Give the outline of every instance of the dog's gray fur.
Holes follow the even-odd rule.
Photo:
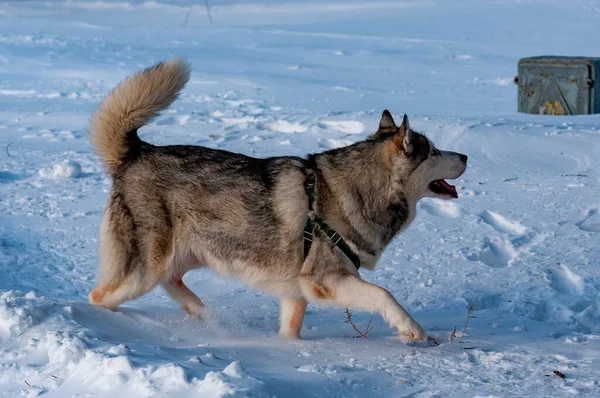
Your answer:
[[[122,302],[141,296],[160,283],[190,314],[201,316],[204,306],[201,300],[183,284],[182,277],[190,269],[208,267],[222,274],[233,275],[247,284],[281,298],[281,337],[299,338],[307,301],[380,313],[406,340],[427,338],[425,332],[386,290],[362,280],[351,261],[318,229],[306,260],[303,251],[303,231],[308,215],[308,201],[304,188],[309,167],[316,176],[314,212],[338,232],[358,255],[363,266],[371,270],[389,242],[415,218],[417,200],[425,196],[438,196],[429,189],[429,184],[436,179],[460,177],[466,166],[466,156],[437,150],[426,137],[410,129],[406,115],[401,126],[397,127],[388,111],[384,111],[378,131],[366,140],[352,145],[303,158],[295,157],[253,158],[239,154],[197,146],[155,146],[138,139],[137,130],[172,103],[189,78],[189,68],[185,60],[173,59],[140,72],[117,86],[98,108],[91,121],[90,135],[113,181],[101,228],[101,261],[98,285],[89,295],[90,303],[114,310]]]

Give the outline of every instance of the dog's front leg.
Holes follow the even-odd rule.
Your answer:
[[[391,326],[397,328],[401,338],[405,341],[417,340],[422,341],[428,339],[425,331],[396,300],[388,291],[378,286],[364,281],[354,275],[348,275],[341,277],[331,276],[316,281],[306,277],[301,284],[303,292],[310,301],[353,309],[379,313]]]
[[[303,299],[282,297],[281,300],[281,313],[279,334],[282,338],[289,339],[300,339],[300,331],[302,326],[307,304],[307,301]]]

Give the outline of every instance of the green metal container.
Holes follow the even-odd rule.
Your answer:
[[[522,58],[518,65],[518,75],[514,80],[518,87],[518,111],[523,113],[555,115],[575,115],[600,113],[600,82],[595,82],[600,76],[600,58],[545,56]]]

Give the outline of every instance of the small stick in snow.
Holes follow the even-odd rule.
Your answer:
[[[440,345],[434,337],[428,336],[428,341],[432,342],[435,346],[439,346]]]
[[[352,313],[346,307],[345,313],[346,311],[347,319],[346,323],[350,323],[353,328],[358,334],[358,336],[351,336],[354,338],[364,338],[366,339],[368,334],[373,328],[371,324],[373,318],[373,314],[371,317],[364,333],[359,330],[357,326],[353,323],[352,318]]]
[[[183,24],[184,28],[186,26],[193,8],[193,5],[191,5],[184,19]]]
[[[25,380],[24,379],[25,384],[26,384],[30,387],[32,386]]]
[[[588,177],[588,175],[584,174],[564,174],[563,177]]]
[[[8,143],[5,148],[6,152],[8,157],[12,157],[11,156],[9,152],[9,147],[14,143],[10,142],[12,143]]]
[[[557,376],[563,379],[565,378],[565,375],[561,372],[557,370],[556,369],[553,373]]]
[[[508,182],[518,180],[518,177],[514,177],[512,178],[507,178],[502,181],[504,182]]]
[[[208,0],[205,0],[205,5],[207,12],[208,17],[210,24],[213,24],[213,21],[209,5]]]
[[[453,339],[456,339],[456,334],[457,328],[455,327],[449,337],[449,339],[451,342],[455,340]]]
[[[469,307],[467,317],[463,331],[462,335],[464,336],[466,333],[467,328],[469,320],[470,319],[475,317],[470,315],[472,314],[471,313],[474,308],[476,303],[478,299],[478,297],[476,297],[473,302],[471,306]]]
[[[208,0],[205,0],[205,5],[207,13],[207,14],[210,24],[213,24],[213,21]],[[193,9],[194,5],[191,5],[184,19],[183,26],[186,26],[188,22],[190,15]]]

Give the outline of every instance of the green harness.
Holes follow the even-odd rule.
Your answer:
[[[333,229],[321,218],[313,214],[314,207],[315,177],[314,171],[309,169],[307,178],[305,184],[305,192],[308,197],[309,211],[310,215],[308,219],[303,233],[304,235],[304,258],[306,259],[311,247],[315,229],[319,227],[356,267],[357,271],[361,266],[359,257],[351,248],[342,237],[342,236]]]

